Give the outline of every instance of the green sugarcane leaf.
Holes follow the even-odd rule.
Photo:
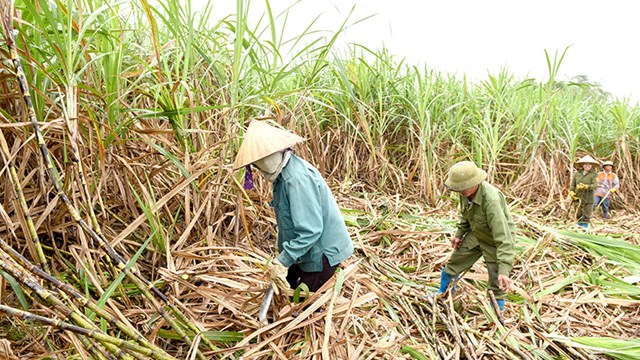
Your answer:
[[[124,271],[121,271],[113,282],[109,285],[100,298],[97,302],[97,305],[103,309],[107,300],[111,297],[126,275]],[[146,249],[149,244],[151,240],[154,236],[155,232],[154,231],[140,247],[138,250],[126,265],[125,268],[128,270],[135,264],[137,260]],[[90,312],[88,314],[89,320],[95,318],[96,313]]]
[[[243,333],[239,332],[225,331],[203,331],[201,334],[209,340],[215,341],[223,343],[233,343],[241,341],[244,337]],[[160,329],[157,333],[159,337],[167,339],[178,340],[182,339],[180,335],[173,331],[164,329]],[[189,334],[189,337],[193,338],[193,334]]]
[[[4,277],[9,284],[13,290],[20,304],[24,310],[29,310],[29,305],[27,299],[18,281],[12,276],[4,271],[0,270],[0,276]]]
[[[534,294],[534,296],[538,297],[538,298],[546,295],[554,293],[572,283],[582,280],[585,275],[584,274],[580,274],[578,275],[566,278],[563,280],[550,287],[538,292],[538,293]]]
[[[409,346],[404,345],[401,349],[401,353],[410,355],[412,359],[421,360],[428,360],[428,358],[417,350]]]

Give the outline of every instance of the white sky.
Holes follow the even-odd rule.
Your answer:
[[[508,0],[269,0],[275,15],[291,6],[286,29],[290,36],[300,35],[314,17],[321,16],[312,29],[325,30],[329,38],[355,6],[354,12],[349,19],[350,26],[337,44],[338,50],[350,43],[358,43],[374,50],[385,47],[400,60],[404,57],[409,64],[423,65],[440,72],[454,74],[460,77],[464,74],[473,81],[487,79],[487,71],[496,75],[502,66],[517,78],[534,77],[539,80],[547,80],[548,73],[544,50],[549,51],[551,58],[557,50],[559,56],[567,46],[571,46],[560,68],[558,80],[566,80],[576,75],[587,75],[590,80],[600,83],[604,89],[619,98],[630,97],[635,103],[640,97],[640,0],[540,0],[534,1]],[[236,0],[211,0],[215,15],[222,16],[235,13]],[[260,15],[265,14],[265,0],[252,0],[249,6],[251,24],[256,25]],[[208,0],[192,0],[195,8]],[[371,15],[374,17],[356,24],[359,20]]]

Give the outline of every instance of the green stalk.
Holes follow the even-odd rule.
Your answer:
[[[67,306],[53,294],[39,285],[34,279],[28,277],[23,270],[19,270],[13,266],[9,264],[7,255],[2,251],[0,251],[0,266],[8,273],[15,277],[19,281],[36,294],[43,300],[54,308],[60,311],[65,317],[70,319],[79,326],[94,331],[101,331],[98,327],[87,319],[82,313]],[[104,345],[111,353],[116,354],[119,358],[130,359],[131,357],[124,353],[117,347],[110,343],[106,343],[102,342],[103,347]]]
[[[63,297],[65,293],[72,296],[81,306],[85,307],[94,312],[109,323],[115,326],[132,339],[138,342],[157,353],[169,357],[162,349],[151,343],[134,328],[129,327],[98,305],[91,299],[84,296],[71,286],[57,279],[31,263],[26,258],[16,251],[8,244],[4,240],[0,238],[0,247],[17,262],[28,271],[47,281],[55,287],[63,292],[58,293]],[[4,210],[1,209],[4,216],[5,214]],[[11,232],[15,238],[13,229]]]
[[[48,263],[46,258],[40,241],[28,206],[22,189],[20,179],[19,179],[6,142],[3,132],[0,132],[0,147],[2,150],[2,157],[9,170],[10,178],[17,196],[19,205],[28,229],[29,234],[37,254],[37,259],[47,274],[50,272]]]
[[[18,317],[28,321],[33,321],[59,328],[66,331],[70,331],[99,341],[113,346],[117,349],[122,348],[147,356],[156,358],[157,355],[151,350],[130,342],[110,336],[101,332],[74,325],[57,319],[51,319],[4,305],[0,305],[0,312],[4,313],[10,316]],[[158,359],[169,360],[176,359],[171,357],[157,357]],[[119,350],[119,354],[123,354],[121,350]]]
[[[93,354],[97,360],[106,360],[113,358],[108,354],[93,341],[91,339],[81,335],[78,335],[78,338],[83,345],[86,350]]]
[[[19,204],[23,212],[28,229],[36,250],[39,261],[45,270],[49,273],[49,267],[45,256],[35,227],[20,185],[10,154],[3,133],[2,135],[2,149],[5,160],[10,170],[11,178],[15,190],[19,200]],[[14,9],[12,0],[8,0],[4,5],[6,8],[1,9],[0,16],[2,16],[3,27],[9,48],[11,60],[14,64],[16,68],[16,77],[24,77],[17,50],[14,45],[13,28],[11,24]],[[35,119],[35,114],[31,100],[31,98],[28,94],[23,97],[28,109],[28,115],[31,121],[35,122],[35,126],[37,126]],[[24,82],[19,82],[21,90],[23,90]]]

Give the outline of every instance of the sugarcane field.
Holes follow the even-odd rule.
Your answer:
[[[504,70],[475,83],[431,68],[411,66],[389,53],[355,45],[348,51],[335,50],[335,40],[345,27],[324,38],[310,27],[293,39],[282,36],[288,18],[269,11],[257,25],[246,17],[249,0],[235,0],[236,12],[215,22],[207,21],[217,10],[213,0],[195,12],[191,0],[0,0],[2,35],[0,45],[0,359],[640,359],[640,107],[593,84],[565,81],[557,76],[572,49],[543,52],[539,61],[548,65],[548,80],[523,79]]]

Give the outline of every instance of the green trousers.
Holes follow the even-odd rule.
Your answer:
[[[591,218],[594,206],[594,202],[592,201],[590,202],[584,202],[580,204],[577,213],[577,220],[580,222],[590,223],[590,218]]]
[[[473,266],[478,259],[483,256],[489,275],[488,290],[492,290],[497,299],[505,299],[505,293],[499,288],[498,279],[497,247],[477,240],[476,236],[472,232],[468,232],[465,236],[459,248],[454,251],[445,268],[445,272],[450,275],[455,276],[460,274]]]

